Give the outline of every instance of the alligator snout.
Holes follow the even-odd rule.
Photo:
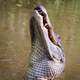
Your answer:
[[[46,15],[44,11],[43,11],[41,6],[38,6],[34,9],[38,11],[41,16],[46,17]]]
[[[43,17],[43,24],[47,29],[48,25],[47,19],[46,16],[47,18],[47,13],[45,9],[42,5],[40,5],[36,7],[35,10],[37,10],[39,14]]]

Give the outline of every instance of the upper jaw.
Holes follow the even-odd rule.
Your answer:
[[[46,9],[42,6],[40,6],[42,5],[38,6],[34,9],[33,14],[34,17],[38,23],[38,24],[43,26],[48,29],[51,28],[52,28],[52,26],[49,19]]]
[[[40,15],[45,16],[47,15],[47,11],[46,10],[42,5],[38,5],[34,10],[37,10],[38,11]]]
[[[42,15],[42,20],[44,21],[42,21],[45,28],[50,29],[51,28],[52,30],[52,26],[49,19],[46,9],[41,5],[37,6],[34,10],[36,10],[41,17]]]

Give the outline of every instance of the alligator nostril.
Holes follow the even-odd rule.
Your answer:
[[[37,10],[41,16],[46,17],[46,15],[42,9],[41,10],[40,6],[38,6],[33,10]]]
[[[37,7],[33,10],[38,10],[38,12],[41,12],[42,11],[40,7]]]

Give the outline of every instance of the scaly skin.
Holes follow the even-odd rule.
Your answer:
[[[64,54],[61,43],[62,42],[58,41],[58,39],[57,34],[54,33],[52,29],[52,25],[51,24],[47,13],[45,8],[44,7],[40,5],[41,6],[38,6],[35,8],[31,17],[30,24],[31,37],[32,45],[32,51],[31,60],[29,64],[29,67],[28,67],[26,80],[55,80],[55,79],[60,77],[64,70],[64,65],[65,61]],[[39,10],[41,9],[41,11],[37,11]],[[45,16],[43,14],[44,12]],[[38,9],[36,8],[39,7]]]

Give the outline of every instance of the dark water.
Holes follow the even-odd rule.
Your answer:
[[[80,44],[80,0],[0,0],[0,80],[24,80],[25,73],[27,65],[29,60],[30,54],[30,46],[31,48],[30,41],[29,23],[29,20],[33,9],[37,4],[41,4],[45,6],[48,12],[51,21],[54,26],[54,30],[61,35],[62,40],[64,47],[65,54],[66,60],[65,72],[64,76],[64,80],[80,80]]]

